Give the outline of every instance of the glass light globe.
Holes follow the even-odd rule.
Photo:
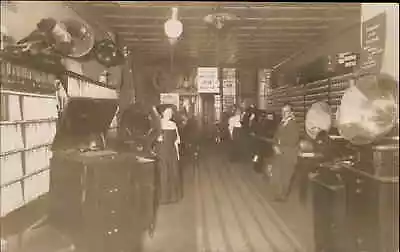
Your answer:
[[[166,22],[165,21],[164,28],[165,34],[170,38],[176,38],[180,37],[183,31],[183,24],[178,20],[171,19]]]

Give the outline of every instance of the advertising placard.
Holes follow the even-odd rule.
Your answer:
[[[197,71],[197,84],[198,92],[201,93],[219,93],[219,87],[218,72],[218,68],[214,67],[199,67]]]

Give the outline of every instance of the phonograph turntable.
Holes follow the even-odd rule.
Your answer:
[[[362,76],[349,88],[345,91],[336,115],[336,122],[331,121],[332,115],[328,105],[322,102],[314,104],[307,113],[305,125],[309,140],[302,143],[301,147],[304,153],[314,160],[315,172],[309,175],[313,185],[314,213],[316,251],[372,251],[397,251],[399,244],[398,236],[399,198],[398,172],[399,168],[398,103],[397,82],[389,76],[384,75],[372,76]],[[328,135],[335,129],[338,135]]]

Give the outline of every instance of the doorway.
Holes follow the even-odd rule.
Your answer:
[[[215,118],[215,102],[214,95],[212,94],[204,94],[201,96],[202,104],[202,108],[201,118],[203,131],[207,136],[211,136],[214,128]]]

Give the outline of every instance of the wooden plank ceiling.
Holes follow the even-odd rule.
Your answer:
[[[360,3],[281,3],[241,2],[122,2],[115,1],[103,2],[79,1],[82,8],[104,24],[111,30],[140,57],[157,60],[170,58],[172,48],[165,35],[163,28],[164,22],[171,17],[171,7],[178,7],[178,18],[183,23],[184,31],[179,41],[173,48],[174,58],[195,60],[201,64],[211,64],[216,63],[218,58],[222,64],[231,64],[249,62],[261,62],[267,66],[273,66],[304,47],[326,37],[334,30],[344,25],[360,21]],[[219,50],[217,50],[217,33],[206,24],[203,20],[205,16],[216,12],[233,14],[239,19],[228,24],[226,29],[219,33]]]

